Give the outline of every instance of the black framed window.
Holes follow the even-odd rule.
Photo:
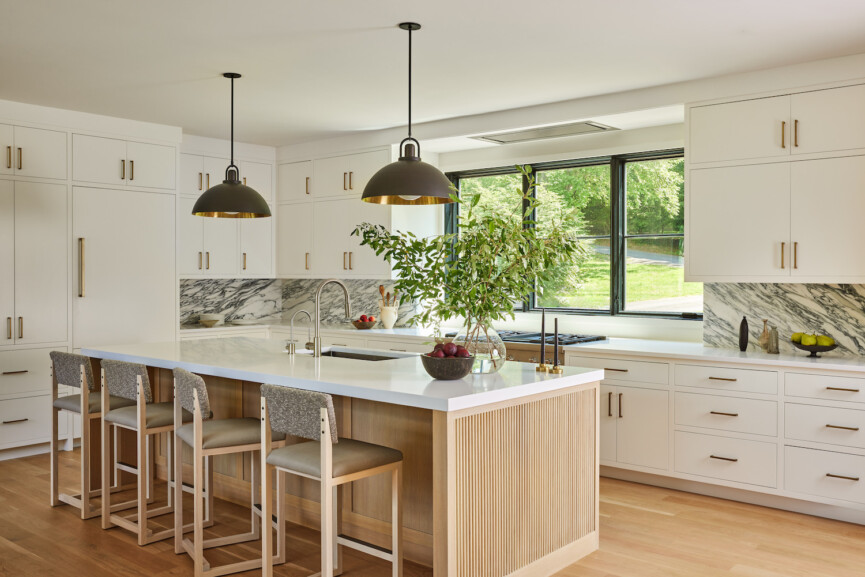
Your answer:
[[[698,319],[702,317],[702,284],[684,282],[684,159],[682,149],[624,155],[559,162],[531,164],[536,180],[534,191],[528,190],[528,184],[513,167],[449,174],[462,196],[481,195],[480,210],[508,211],[518,220],[522,214],[521,193],[530,192],[543,201],[533,219],[541,230],[552,221],[563,222],[588,248],[585,260],[564,265],[543,285],[539,285],[527,301],[520,304],[523,310],[550,308],[565,312],[589,314],[655,316]],[[447,232],[458,232],[456,207],[448,205],[446,214]]]

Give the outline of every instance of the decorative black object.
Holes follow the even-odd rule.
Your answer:
[[[559,364],[559,339],[558,320],[557,316],[554,320],[554,329],[555,333],[554,342],[554,353],[553,366],[558,368]]]
[[[425,355],[421,355],[421,361],[427,373],[435,379],[444,380],[454,380],[463,378],[471,372],[474,361],[474,357],[448,357],[438,358]]]
[[[820,358],[820,355],[817,353],[822,353],[831,351],[837,348],[839,346],[837,344],[827,345],[803,345],[794,341],[792,343],[794,347],[804,351],[810,352],[809,358]]]
[[[740,324],[739,335],[739,347],[740,351],[746,351],[748,345],[749,337],[749,329],[747,320],[744,315]]]
[[[540,358],[539,365],[546,365],[545,353],[546,355],[546,343],[545,320],[545,309],[542,308],[541,337],[541,345]]]
[[[242,76],[237,73],[224,73],[223,77],[231,79],[231,160],[226,170],[225,181],[210,188],[199,197],[192,210],[193,215],[208,217],[227,218],[248,218],[271,217],[271,211],[266,201],[258,192],[242,183],[239,174],[239,169],[234,163],[234,80]]]
[[[451,183],[443,173],[431,165],[421,161],[420,154],[420,144],[412,135],[411,111],[412,65],[412,50],[411,33],[421,28],[420,24],[409,22],[399,23],[399,28],[408,31],[409,44],[408,91],[408,136],[400,142],[400,157],[397,161],[387,165],[374,174],[365,187],[362,197],[363,201],[372,203],[396,205],[427,205],[451,203]]]

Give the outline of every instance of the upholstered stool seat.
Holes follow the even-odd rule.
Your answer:
[[[56,399],[53,404],[55,408],[68,411],[73,413],[80,414],[81,408],[81,395],[71,395]],[[135,406],[135,401],[115,396],[110,397],[110,409],[117,409],[123,407]],[[98,394],[88,395],[89,413],[101,413],[101,398]]]
[[[398,450],[351,439],[339,438],[338,442],[332,446],[332,477],[339,477],[403,461],[403,454]],[[273,450],[266,459],[268,464],[321,479],[321,450],[319,442],[310,441],[292,445]]]
[[[260,443],[261,437],[260,419],[251,418],[233,418],[229,419],[209,420],[202,422],[202,447],[204,450]],[[194,443],[194,424],[190,423],[180,427],[176,436],[192,447]],[[273,434],[273,441],[281,441],[285,439],[285,434]]]
[[[164,402],[162,403],[154,403],[148,404],[146,408],[145,427],[149,429],[154,428],[170,426],[174,425],[174,406],[173,402]],[[122,426],[129,429],[137,430],[137,425],[138,411],[135,402],[130,406],[124,406],[120,408],[114,408],[114,402],[111,400],[112,408],[105,416],[105,421]],[[183,422],[188,422],[192,421],[192,414],[185,410],[182,412]]]

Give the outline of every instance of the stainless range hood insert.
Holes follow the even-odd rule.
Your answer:
[[[520,130],[480,135],[470,137],[474,139],[497,144],[508,144],[581,135],[618,130],[617,128],[592,121],[582,121],[573,123]]]

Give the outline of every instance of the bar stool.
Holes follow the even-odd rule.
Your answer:
[[[102,528],[107,529],[116,525],[135,533],[140,546],[171,538],[174,533],[174,527],[155,532],[149,528],[149,519],[174,512],[173,487],[171,476],[171,442],[168,443],[167,505],[149,510],[148,506],[152,500],[149,486],[155,473],[152,461],[152,442],[159,434],[172,432],[175,428],[173,402],[154,403],[147,371],[144,365],[112,360],[101,360],[102,403],[111,396],[131,401],[133,404],[118,408],[113,407],[102,416],[102,482],[107,485],[112,467],[136,474],[141,470],[145,473],[138,475],[137,499],[112,506],[109,492],[102,498]],[[137,468],[117,463],[117,451],[111,456],[109,437],[114,427],[116,445],[118,428],[135,431],[137,439]],[[134,507],[138,510],[135,516],[127,517],[111,513]],[[191,421],[192,415],[184,411],[183,421]]]
[[[342,564],[341,545],[391,561],[393,577],[402,577],[402,513],[401,500],[403,455],[400,451],[386,447],[338,437],[332,396],[326,394],[274,385],[263,384],[261,388],[262,488],[263,495],[262,520],[272,516],[272,501],[271,470],[276,470],[278,498],[282,497],[284,482],[279,479],[288,473],[319,481],[321,486],[321,577],[331,577],[340,573]],[[390,552],[361,541],[337,534],[339,516],[337,490],[343,484],[381,474],[390,474],[392,479],[392,548]],[[272,537],[269,529],[262,534],[262,577],[273,577]],[[311,440],[271,450],[271,435],[277,432]],[[277,546],[282,547],[285,537],[284,508],[281,503],[277,505]]]
[[[90,500],[102,495],[102,489],[93,490],[90,476],[91,460],[91,434],[90,420],[102,418],[102,397],[95,393],[95,386],[90,358],[85,356],[57,351],[51,351],[49,355],[51,359],[54,377],[52,387],[52,429],[50,445],[50,502],[52,507],[65,503],[80,509],[82,519],[94,518],[100,514],[100,508],[91,506]],[[58,421],[60,409],[82,415],[81,450],[81,493],[74,496],[59,492],[59,454]],[[58,397],[59,384],[80,389],[80,394],[62,397]],[[111,396],[109,408],[117,408],[134,404],[134,401]],[[117,490],[118,475],[115,470],[115,485],[110,488]]]
[[[184,538],[181,492],[175,491],[175,553],[179,554],[185,551],[193,559],[195,577],[223,575],[256,569],[262,567],[262,558],[258,558],[212,567],[203,554],[205,549],[253,541],[260,538],[261,526],[256,517],[263,515],[257,504],[260,494],[258,475],[260,469],[261,429],[258,419],[251,418],[212,419],[208,395],[204,379],[177,367],[174,371],[175,401],[174,407],[175,423],[175,438],[174,467],[177,485],[182,483],[182,442],[193,448],[193,491],[195,496],[193,539]],[[251,483],[251,525],[250,532],[208,539],[204,538],[204,518],[202,496],[205,459],[218,455],[232,454],[252,452]],[[192,414],[192,423],[181,424],[181,415],[184,409]],[[273,435],[273,439],[279,447],[284,443],[285,435]]]

